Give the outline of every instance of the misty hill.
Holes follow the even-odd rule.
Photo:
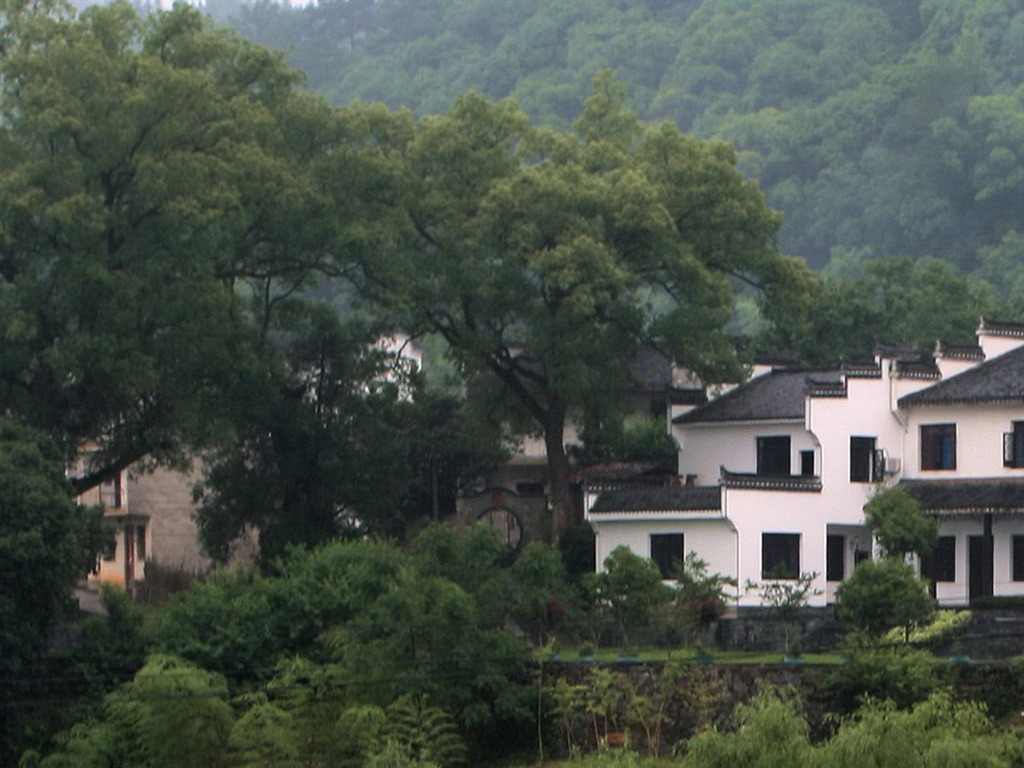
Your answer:
[[[693,0],[326,0],[301,10],[267,2],[248,4],[231,1],[220,7],[242,33],[266,45],[288,51],[292,62],[307,72],[310,85],[339,105],[356,98],[409,108],[419,114],[446,111],[457,94],[472,89],[496,99],[511,96],[538,122],[563,127],[579,112],[595,72],[609,66],[628,87],[633,108],[646,120],[669,119],[702,137],[725,137],[741,150],[743,170],[759,180],[773,206],[785,212],[784,250],[845,275],[866,257],[933,255],[955,263],[962,271],[992,279],[1005,294],[1024,284],[1024,31],[1024,6],[1017,0],[778,0],[774,2]]]

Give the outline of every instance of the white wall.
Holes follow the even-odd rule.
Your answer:
[[[1012,421],[1024,421],[1024,407],[992,405],[951,406],[918,406],[909,413],[904,476],[923,479],[988,478],[1024,477],[1024,469],[1003,467],[1003,432],[1012,431]],[[921,425],[956,423],[956,468],[952,470],[920,470],[920,429]]]
[[[709,573],[719,573],[725,576],[735,577],[737,573],[736,534],[731,524],[726,519],[666,519],[668,515],[661,518],[655,513],[639,519],[598,520],[596,528],[596,560],[599,571],[612,550],[621,545],[629,547],[634,553],[644,557],[650,557],[650,534],[682,533],[684,537],[684,552],[693,551],[708,564]]]
[[[696,485],[714,485],[720,480],[721,466],[733,472],[754,473],[757,465],[757,438],[787,435],[791,437],[791,451],[790,464],[794,475],[799,474],[801,450],[816,450],[815,438],[805,430],[803,422],[795,421],[750,424],[676,425],[672,433],[680,447],[679,468],[680,476],[696,475]]]

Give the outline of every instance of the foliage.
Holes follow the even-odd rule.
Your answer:
[[[14,701],[34,701],[39,695],[34,679],[41,654],[46,650],[52,629],[73,615],[72,591],[80,576],[89,570],[107,537],[102,527],[102,515],[97,509],[88,509],[73,502],[71,489],[61,470],[61,454],[56,445],[43,434],[17,424],[0,415],[0,562],[4,563],[0,577],[0,676],[5,681],[0,694],[0,762],[6,761],[26,728],[21,721],[27,710],[12,705]]]
[[[83,647],[74,653],[74,658],[94,695],[99,696],[130,679],[145,662],[147,645],[144,632],[142,612],[126,591],[110,587],[103,587],[101,594],[102,604],[106,612],[105,616],[94,615],[86,618],[82,625]]]
[[[705,768],[723,768],[741,765],[753,768],[771,768],[803,764],[810,748],[807,723],[803,716],[800,703],[794,692],[783,689],[768,688],[759,692],[751,703],[738,705],[734,714],[735,732],[707,731],[689,740],[686,746],[686,764]]]
[[[500,394],[496,415],[525,422],[544,436],[555,535],[570,523],[569,467],[563,436],[568,416],[614,406],[632,382],[628,367],[642,345],[653,345],[709,381],[737,374],[740,368],[727,329],[737,280],[763,288],[766,296],[780,297],[803,267],[778,253],[773,239],[781,218],[766,207],[757,188],[737,173],[735,153],[724,143],[699,141],[667,124],[646,128],[624,107],[624,91],[606,71],[594,79],[594,92],[570,133],[531,128],[526,115],[510,102],[492,102],[475,93],[460,97],[446,114],[411,123],[409,115],[353,105],[343,115],[360,134],[353,161],[383,168],[392,185],[384,191],[376,184],[365,192],[383,222],[379,237],[391,246],[364,251],[358,279],[362,293],[409,330],[440,334],[472,392]]]
[[[403,746],[415,761],[435,763],[441,768],[464,764],[466,755],[465,747],[458,735],[453,720],[443,710],[430,705],[426,697],[415,698],[408,695],[401,697],[387,707],[386,712],[387,719],[382,732],[384,743],[392,742]]]
[[[930,554],[935,545],[938,534],[938,522],[933,518],[927,517],[921,513],[919,504],[905,488],[897,487],[877,491],[865,507],[865,519],[879,545],[888,557],[897,557],[911,553],[922,555]]]
[[[769,689],[760,693],[750,705],[738,705],[735,715],[736,730],[729,732],[708,731],[691,738],[686,744],[684,766],[743,766],[854,766],[871,765],[883,767],[956,765],[961,766],[1010,766],[1019,758],[1021,747],[1017,735],[997,731],[982,706],[972,702],[957,702],[948,692],[938,691],[908,710],[898,710],[891,703],[868,701],[852,716],[840,721],[837,733],[821,744],[812,746],[807,737],[808,726],[793,695],[777,689]]]
[[[746,591],[759,590],[763,603],[771,608],[783,630],[784,640],[784,653],[790,654],[791,631],[801,609],[811,597],[821,592],[812,585],[819,575],[815,572],[802,573],[796,578],[791,578],[780,564],[779,577],[760,583],[748,581],[745,586]]]
[[[631,629],[642,627],[649,621],[652,609],[671,600],[672,589],[663,583],[658,567],[649,559],[635,554],[627,546],[618,546],[604,560],[602,571],[591,575],[587,581],[591,584],[593,599],[597,607],[607,612],[615,622],[623,647],[628,647]]]
[[[818,750],[814,765],[843,766],[876,765],[882,768],[909,766],[928,766],[951,765],[981,768],[1014,765],[1021,755],[1021,746],[1017,736],[996,730],[983,705],[968,701],[956,701],[948,691],[938,691],[908,710],[898,711],[892,703],[868,702],[853,716],[843,721],[838,733]]]
[[[96,449],[73,485],[81,493],[138,460],[183,466],[193,450],[225,436],[237,386],[266,372],[268,348],[260,342],[279,300],[330,267],[323,249],[332,227],[324,187],[312,177],[313,160],[324,148],[331,112],[323,102],[296,89],[300,76],[274,54],[209,26],[198,11],[182,3],[174,11],[138,19],[126,2],[91,8],[78,17],[56,11],[60,4],[6,2],[4,55],[0,61],[3,118],[0,141],[9,182],[2,190],[0,256],[0,315],[5,339],[0,356],[0,401],[5,413],[54,435],[68,463],[88,444]]]
[[[312,546],[338,538],[401,534],[408,519],[427,511],[423,506],[410,510],[412,485],[421,478],[408,470],[417,422],[417,405],[402,394],[415,389],[414,383],[375,342],[380,332],[359,322],[342,323],[332,307],[310,302],[285,314],[279,328],[287,369],[256,383],[239,397],[234,439],[205,457],[203,482],[197,490],[198,520],[204,549],[220,562],[229,559],[232,545],[250,529],[258,530],[261,562],[266,565],[284,554],[289,546]]]
[[[941,680],[938,662],[926,652],[904,648],[898,648],[891,651],[854,652],[842,666],[829,675],[827,683],[830,694],[841,708],[849,712],[866,700],[887,701],[902,709],[908,708],[928,697],[939,687]]]
[[[154,648],[179,655],[209,670],[223,673],[233,683],[269,680],[279,659],[295,653],[313,653],[315,639],[327,628],[347,622],[366,611],[393,588],[406,561],[403,553],[391,544],[367,542],[339,542],[310,552],[297,550],[277,564],[278,575],[267,577],[241,569],[222,571],[186,592],[175,595],[150,629]]]
[[[895,645],[901,643],[917,646],[934,647],[937,643],[947,640],[969,626],[971,619],[971,610],[936,610],[931,620],[925,624],[913,626],[908,635],[904,627],[897,626],[887,632],[882,639],[883,644]]]
[[[3,500],[3,513],[0,519],[0,558],[5,565],[0,580],[0,655],[6,672],[13,672],[44,645],[49,630],[67,613],[71,591],[81,574],[89,570],[103,541],[100,512],[74,504],[70,487],[60,468],[60,454],[54,443],[43,434],[0,417],[0,496]]]
[[[736,579],[717,573],[712,574],[708,572],[708,564],[697,556],[696,552],[690,551],[679,565],[675,578],[675,590],[674,605],[685,623],[691,626],[704,626],[718,619],[726,609],[729,598],[727,588],[737,586]]]
[[[231,708],[227,701],[227,686],[222,678],[169,656],[153,656],[131,681],[105,697],[101,722],[77,726],[64,736],[61,750],[42,760],[40,765],[46,767],[94,765],[134,765],[167,768],[201,765],[220,766],[233,720]]]
[[[249,708],[234,724],[229,735],[227,747],[228,763],[235,765],[278,766],[282,768],[297,768],[303,764],[300,759],[300,748],[295,734],[293,719],[287,712],[271,703],[264,701]]]
[[[836,594],[836,615],[851,631],[861,633],[869,640],[877,642],[892,627],[902,628],[905,643],[915,627],[927,625],[935,613],[934,603],[928,592],[927,583],[918,577],[913,566],[889,557],[881,562],[866,560],[859,564],[852,575],[838,586]]]
[[[737,146],[742,170],[758,180],[772,206],[787,213],[779,238],[784,252],[803,255],[815,268],[844,261],[849,254],[938,256],[953,263],[965,274],[978,269],[1008,298],[1020,294],[1021,262],[1013,257],[1022,204],[1018,158],[1022,155],[1022,65],[1018,54],[1024,9],[1010,0],[913,0],[885,4],[870,0],[796,0],[784,3],[659,2],[632,0],[617,3],[575,4],[537,0],[512,3],[498,11],[488,2],[382,0],[374,3],[320,3],[305,10],[242,13],[238,25],[257,40],[288,52],[293,63],[306,69],[312,84],[340,105],[356,99],[412,109],[418,115],[444,112],[460,93],[473,90],[493,99],[516,98],[538,123],[566,129],[580,111],[595,73],[608,66],[628,88],[630,105],[644,120],[669,120],[696,135],[722,137]],[[950,294],[951,307],[963,307],[961,297]],[[936,335],[915,340],[931,345]]]
[[[569,585],[560,553],[544,542],[530,542],[512,565],[514,614],[522,626],[530,628],[532,640],[539,646],[545,645],[551,632],[555,630],[569,608]]]

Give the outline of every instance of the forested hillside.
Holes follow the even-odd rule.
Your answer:
[[[339,105],[358,99],[406,107],[418,114],[446,112],[457,95],[474,89],[493,99],[512,96],[536,122],[564,128],[581,110],[596,71],[607,66],[628,89],[629,102],[644,120],[670,120],[701,137],[721,137],[735,144],[741,155],[741,169],[759,181],[771,205],[786,214],[781,236],[784,251],[804,257],[811,266],[850,276],[864,259],[901,255],[917,258],[930,255],[953,263],[961,272],[989,279],[1004,302],[1016,296],[1024,279],[1024,6],[1015,0],[588,0],[320,0],[319,5],[293,10],[274,4],[217,3],[216,12],[254,40],[289,52],[290,62],[306,71],[311,86]]]

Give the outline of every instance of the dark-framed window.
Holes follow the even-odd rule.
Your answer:
[[[1014,468],[1024,468],[1024,422],[1017,421],[1012,423],[1012,431],[1004,434],[1003,452],[1004,458],[1004,466]]]
[[[850,482],[869,483],[875,481],[875,474],[874,469],[876,452],[876,438],[851,436],[850,441]]]
[[[956,536],[939,536],[931,555],[922,557],[921,568],[922,576],[936,582],[954,582],[956,578]]]
[[[815,454],[813,450],[802,450],[800,453],[800,472],[802,476],[806,477],[815,476]]]
[[[921,470],[950,470],[956,468],[956,424],[935,424],[933,425],[922,425],[920,429],[921,453]]]
[[[1012,538],[1012,577],[1013,581],[1024,581],[1024,535],[1014,535]]]
[[[800,574],[800,534],[780,533],[763,533],[762,538],[762,566],[761,573],[763,579],[797,579]]]
[[[674,578],[680,564],[684,558],[684,535],[680,533],[671,533],[667,534],[650,534],[650,556],[660,570],[663,579]]]
[[[119,508],[123,506],[121,474],[117,474],[111,478],[102,482],[100,489],[101,501],[104,507],[109,508]]]
[[[791,441],[789,436],[767,436],[757,438],[757,474],[768,476],[789,476],[791,472]]]
[[[826,538],[826,580],[831,581],[842,581],[845,577],[845,563],[846,537],[842,535],[837,535],[829,534]]]

